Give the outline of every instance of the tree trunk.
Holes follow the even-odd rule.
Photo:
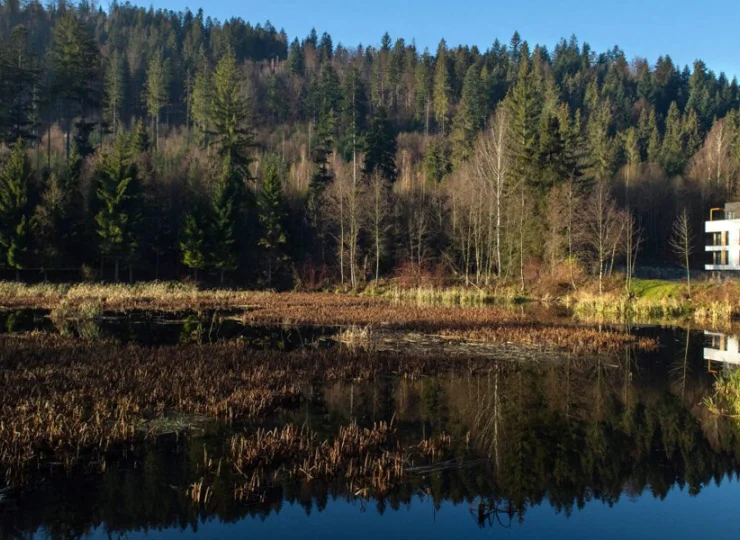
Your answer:
[[[115,264],[114,279],[117,284],[119,281],[119,259],[116,259],[115,262]]]
[[[223,285],[224,283],[224,277],[225,271],[222,269],[221,268],[220,275],[220,284]]]

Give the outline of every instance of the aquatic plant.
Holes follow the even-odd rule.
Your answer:
[[[705,398],[704,403],[713,414],[724,415],[740,418],[740,370],[736,369],[731,369],[726,372],[719,373],[716,378],[714,385],[714,394]]]

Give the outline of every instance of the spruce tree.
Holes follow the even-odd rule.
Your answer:
[[[106,71],[105,80],[105,95],[106,99],[104,113],[105,120],[110,127],[114,140],[118,137],[118,125],[120,121],[126,91],[124,61],[119,53],[116,49],[112,54],[109,60]]]
[[[366,129],[367,103],[366,89],[359,70],[353,67],[349,71],[344,80],[342,100],[342,132],[344,136],[342,147],[342,154],[349,160],[353,159],[362,146],[363,137]]]
[[[194,277],[197,282],[198,276],[198,272],[206,267],[208,254],[208,225],[203,223],[203,212],[195,208],[185,215],[179,245],[182,263],[194,271]]]
[[[440,128],[440,132],[444,136],[446,133],[448,118],[450,112],[452,88],[447,49],[445,41],[443,39],[438,47],[434,75],[434,88],[433,95],[435,119]]]
[[[429,115],[431,104],[431,93],[430,89],[432,85],[430,84],[431,58],[427,50],[425,50],[422,56],[416,65],[414,74],[415,80],[415,96],[414,100],[415,112],[415,117],[418,122],[423,125],[426,133],[428,134],[429,128]]]
[[[397,178],[396,158],[397,144],[397,136],[394,126],[388,117],[386,107],[382,105],[376,108],[370,129],[367,135],[366,148],[363,171],[367,176],[377,172],[387,181],[394,182]]]
[[[243,84],[237,68],[236,59],[233,52],[228,52],[218,63],[213,76],[213,89],[210,106],[211,124],[212,133],[216,138],[215,143],[223,160],[224,166],[229,170],[223,172],[222,177],[229,177],[235,175],[244,181],[250,178],[249,166],[252,161],[250,153],[254,145],[254,136],[249,121],[249,106],[242,94]]]
[[[168,102],[168,69],[161,50],[151,57],[146,74],[145,93],[145,100],[147,112],[152,120],[152,128],[155,144],[155,149],[158,149],[159,133],[160,113],[162,109]]]
[[[211,250],[209,257],[212,267],[219,272],[220,283],[224,283],[225,272],[238,268],[236,239],[238,231],[239,210],[242,199],[242,184],[231,167],[229,161],[228,156],[224,156],[224,162],[221,173],[217,179],[216,185],[212,201],[212,219],[209,242]]]
[[[0,141],[4,141],[11,145],[19,139],[29,141],[36,138],[36,123],[34,117],[35,112],[38,108],[38,93],[40,70],[37,56],[32,51],[29,44],[29,33],[25,26],[17,26],[11,30],[6,47],[0,49]]]
[[[203,64],[197,71],[194,78],[193,89],[190,98],[190,113],[194,124],[201,136],[205,137],[210,130],[212,94],[211,79],[212,75],[207,65]],[[202,138],[198,140],[202,143]]]
[[[682,127],[682,131],[684,142],[684,158],[688,160],[695,155],[702,145],[703,140],[700,133],[699,119],[696,111],[692,108],[688,108],[683,117]]]
[[[100,52],[90,33],[83,23],[76,16],[70,9],[56,23],[53,30],[53,39],[50,55],[53,78],[52,95],[58,102],[62,115],[65,120],[66,142],[66,157],[68,161],[71,153],[71,143],[72,121],[77,117],[81,117],[76,126],[83,138],[91,133],[86,118],[89,111],[99,103],[102,95],[100,66]],[[87,145],[83,142],[77,146],[87,150]]]
[[[115,281],[119,281],[119,269],[121,260],[128,263],[130,281],[132,277],[132,266],[138,250],[138,229],[140,214],[139,202],[140,190],[137,168],[133,162],[128,143],[124,138],[119,136],[112,151],[102,158],[96,174],[96,188],[95,193],[98,210],[94,218],[99,244],[100,255],[102,260],[108,259],[113,261],[115,266],[114,277]]]
[[[516,182],[531,184],[535,183],[535,165],[537,161],[538,140],[537,139],[539,123],[540,106],[528,59],[522,55],[516,84],[513,88],[508,98],[507,105],[509,109],[511,121],[511,130],[510,149],[513,160],[513,166]]]
[[[303,51],[299,41],[296,37],[289,47],[288,61],[288,65],[292,73],[296,75],[303,75],[305,69]]]
[[[667,175],[672,176],[680,174],[683,170],[686,160],[684,153],[684,140],[682,126],[681,115],[675,100],[671,105],[666,120],[665,133],[661,149],[661,163]]]
[[[452,137],[454,144],[454,150],[456,161],[460,163],[469,157],[473,144],[478,133],[482,128],[486,119],[485,97],[479,67],[473,64],[467,71],[463,82],[462,95],[454,121]]]
[[[656,119],[655,111],[651,111],[648,122],[649,137],[647,143],[647,158],[649,163],[659,163],[662,143],[661,138]]]
[[[257,203],[260,226],[262,231],[258,243],[266,251],[267,259],[267,283],[272,284],[274,272],[278,269],[278,265],[284,258],[283,250],[287,240],[284,223],[285,219],[284,199],[280,172],[281,166],[276,157],[271,156],[266,159]]]
[[[29,189],[32,173],[23,142],[19,139],[0,170],[0,264],[16,270],[16,279],[19,279],[19,271],[27,266],[30,229],[30,218]]]
[[[82,159],[74,151],[70,160],[61,172],[53,172],[47,182],[39,203],[34,212],[32,220],[32,227],[38,259],[44,270],[72,263],[72,256],[77,252],[82,214],[81,195],[79,191],[79,182],[82,164]]]
[[[587,136],[589,168],[590,176],[597,181],[609,181],[615,172],[617,144],[611,133],[612,125],[611,102],[607,99],[603,99],[596,107],[589,118],[586,129]]]

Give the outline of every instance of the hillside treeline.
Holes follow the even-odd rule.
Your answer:
[[[430,274],[483,284],[506,280],[527,286],[548,281],[571,287],[587,277],[631,270],[635,264],[676,264],[670,241],[675,218],[687,210],[695,253],[702,242],[701,225],[709,208],[735,196],[740,168],[740,120],[737,81],[711,71],[702,61],[681,68],[668,57],[627,59],[618,47],[600,54],[571,36],[550,48],[527,43],[517,34],[486,49],[440,43],[435,51],[419,50],[412,41],[383,35],[378,45],[335,44],[327,32],[292,38],[269,23],[253,25],[238,18],[217,22],[203,13],[162,11],[114,3],[105,11],[85,2],[77,4],[5,1],[0,8],[0,266],[24,279],[94,277],[109,279],[193,278],[275,286],[345,283],[355,287],[389,275],[413,279]]]

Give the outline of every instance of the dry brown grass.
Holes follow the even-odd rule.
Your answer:
[[[658,342],[652,338],[638,337],[622,332],[597,330],[593,328],[568,326],[552,326],[533,323],[515,323],[505,325],[457,330],[442,330],[441,334],[448,337],[490,343],[515,343],[519,345],[541,349],[554,349],[563,350],[576,354],[595,354],[618,351],[630,346],[645,351],[657,350]]]
[[[356,497],[382,497],[407,479],[407,470],[419,468],[419,461],[425,467],[451,455],[452,438],[445,433],[425,439],[416,444],[402,442],[393,420],[363,428],[354,423],[340,427],[332,439],[320,439],[317,433],[305,426],[299,427],[291,424],[268,431],[261,428],[251,435],[235,435],[230,442],[228,460],[244,481],[235,487],[234,498],[244,501],[263,501],[267,490],[285,480],[310,483],[315,481],[344,483],[349,492]]]
[[[227,422],[263,417],[278,408],[295,406],[302,396],[301,383],[346,380],[364,381],[391,374],[409,378],[436,374],[446,370],[491,369],[494,365],[487,359],[467,360],[426,355],[421,357],[354,353],[342,348],[327,350],[305,349],[288,353],[246,349],[237,343],[163,347],[121,346],[111,342],[89,342],[51,334],[25,334],[21,335],[0,335],[0,450],[0,470],[4,470],[7,482],[23,482],[28,471],[53,461],[65,466],[98,460],[111,445],[157,434],[169,415],[216,418]]]

